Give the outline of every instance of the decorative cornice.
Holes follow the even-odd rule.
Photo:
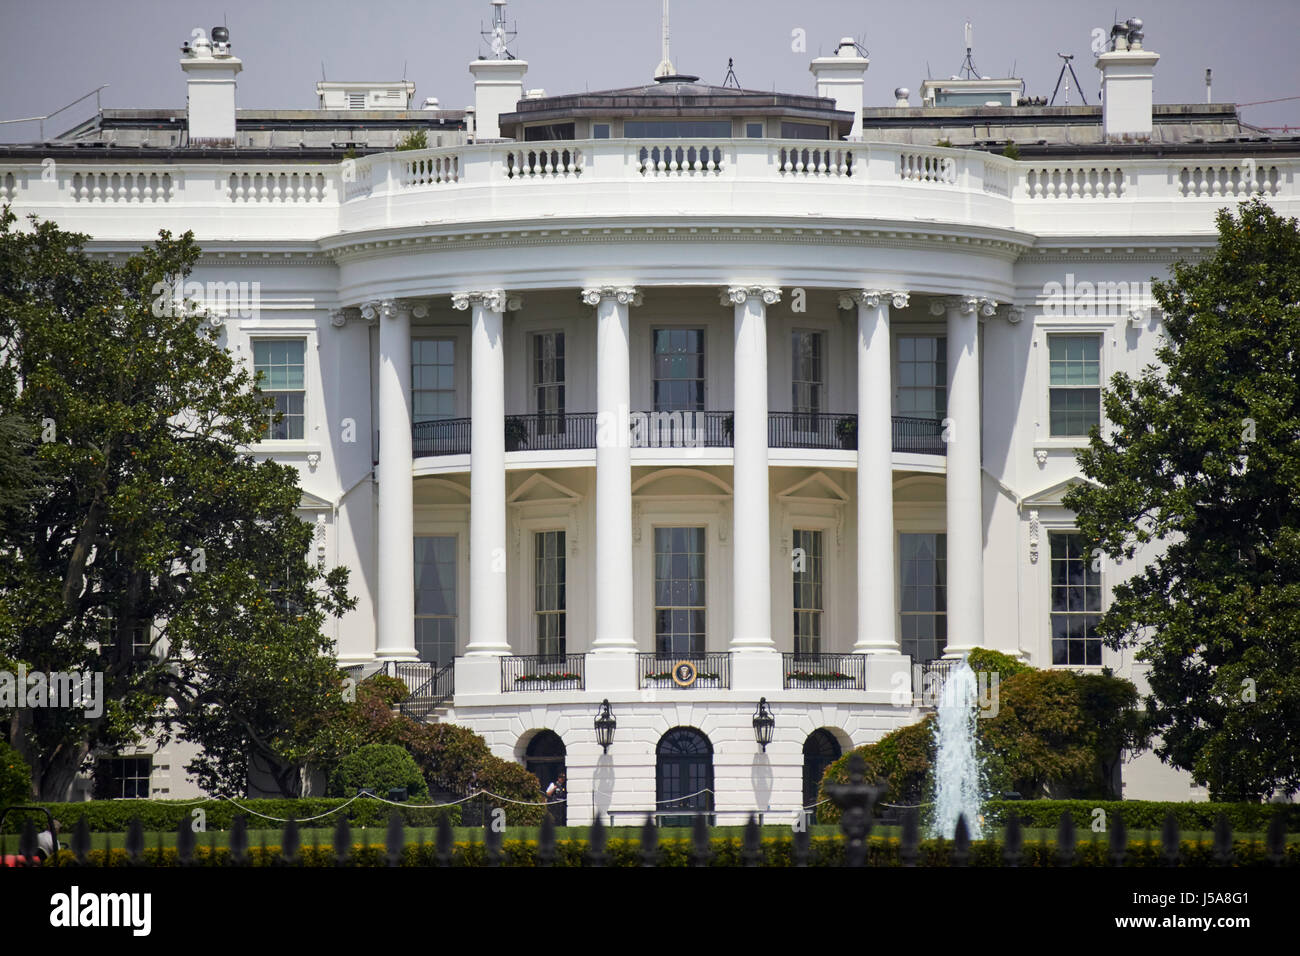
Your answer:
[[[585,287],[581,289],[580,298],[588,306],[598,306],[603,299],[612,298],[620,305],[640,306],[643,302],[643,296],[639,288],[628,286],[602,286],[598,287]]]
[[[773,305],[780,301],[782,292],[780,287],[774,286],[756,286],[730,286],[720,290],[720,304],[724,306],[744,304],[750,296],[758,298],[766,305]]]
[[[478,305],[492,312],[519,311],[522,307],[523,301],[521,296],[509,294],[503,289],[467,291],[451,293],[452,307],[457,310],[467,310],[473,305]]]
[[[877,308],[887,298],[894,309],[903,309],[908,307],[910,300],[910,292],[897,290],[869,289],[847,290],[839,293],[839,309],[852,309],[855,305],[862,304],[870,308]]]
[[[970,295],[939,297],[930,302],[930,310],[932,315],[939,316],[955,309],[962,315],[971,315],[978,314],[985,317],[993,316],[997,309],[997,304],[994,299]]]

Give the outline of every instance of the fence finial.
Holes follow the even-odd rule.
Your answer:
[[[712,854],[708,825],[703,815],[695,816],[693,824],[691,859],[694,867],[708,867]]]
[[[405,845],[404,822],[401,813],[394,807],[390,814],[386,836],[386,854],[389,866],[394,867],[399,865]]]
[[[605,828],[598,813],[594,818],[589,835],[589,842],[587,854],[588,861],[592,867],[603,867],[607,865],[608,857],[606,850],[606,835]]]
[[[658,834],[652,813],[647,815],[646,821],[642,828],[641,837],[641,854],[644,867],[653,867],[657,865],[659,853],[658,848]]]
[[[1172,866],[1177,864],[1180,854],[1180,832],[1176,815],[1171,809],[1166,816],[1162,831],[1162,852],[1166,865]]]

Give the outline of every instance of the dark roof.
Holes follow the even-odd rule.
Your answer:
[[[503,136],[521,124],[595,116],[630,118],[683,117],[779,116],[839,123],[842,136],[848,133],[854,118],[850,111],[837,110],[833,99],[809,95],[745,89],[701,83],[697,77],[685,75],[660,77],[656,82],[640,86],[519,100],[515,112],[500,115]]]

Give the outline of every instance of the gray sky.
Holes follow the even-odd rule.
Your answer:
[[[416,103],[435,95],[447,109],[470,105],[473,88],[466,64],[480,51],[479,26],[491,18],[488,0],[0,0],[0,120],[47,114],[105,82],[105,108],[184,107],[186,86],[178,64],[180,44],[195,26],[209,28],[226,18],[235,54],[243,60],[236,102],[247,108],[313,108],[322,60],[329,79],[388,80],[406,76],[417,84]],[[1001,77],[1014,65],[1031,95],[1050,96],[1060,67],[1056,52],[1072,52],[1090,104],[1096,102],[1097,77],[1089,45],[1094,28],[1109,30],[1116,0],[874,0],[674,0],[672,15],[673,59],[678,69],[721,84],[730,56],[743,87],[811,93],[810,58],[833,52],[839,37],[854,34],[870,51],[866,98],[868,106],[892,106],[894,87],[908,86],[915,106],[927,64],[938,79],[956,73],[964,55],[961,27],[968,16],[974,23],[974,60],[981,73]],[[1205,102],[1204,70],[1214,68],[1214,101],[1246,102],[1300,95],[1300,0],[1262,0],[1235,6],[1219,0],[1137,0],[1119,14],[1144,18],[1147,48],[1162,55],[1155,77],[1155,102]],[[531,64],[524,85],[553,94],[647,83],[660,57],[660,0],[512,0],[506,11],[520,32],[512,50]],[[1260,126],[1300,126],[1299,100],[1245,108],[1243,118]],[[48,122],[47,136],[93,113],[93,99]],[[37,140],[38,125],[0,125],[0,142]],[[806,30],[807,52],[792,52],[792,30]]]

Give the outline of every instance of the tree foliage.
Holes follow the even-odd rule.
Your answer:
[[[6,208],[0,212],[0,421],[17,421],[0,462],[5,475],[27,467],[26,492],[9,505],[0,552],[0,656],[37,670],[103,673],[105,708],[98,717],[74,708],[16,708],[3,714],[8,738],[30,764],[40,797],[64,799],[87,757],[115,750],[147,730],[176,733],[204,748],[192,770],[211,792],[243,793],[251,759],[270,767],[286,796],[297,790],[298,770],[290,757],[303,719],[338,696],[340,684],[322,624],[356,604],[346,593],[346,569],[323,570],[305,561],[313,530],[295,514],[301,498],[296,468],[254,459],[246,451],[267,429],[269,403],[192,302],[173,309],[164,290],[186,277],[200,253],[191,236],[161,233],[158,242],[118,264],[85,253],[85,237],[36,220],[22,231]]]
[[[1209,787],[1214,798],[1258,800],[1274,792],[1300,790],[1300,595],[1300,233],[1295,219],[1284,220],[1258,200],[1219,213],[1217,251],[1197,264],[1176,264],[1171,281],[1153,283],[1153,295],[1166,316],[1157,361],[1136,378],[1117,372],[1102,396],[1109,432],[1096,431],[1078,459],[1089,484],[1080,484],[1063,498],[1095,552],[1126,559],[1150,545],[1146,567],[1114,588],[1114,598],[1098,627],[1108,647],[1136,647],[1138,660],[1149,663],[1147,707],[1160,738],[1156,754]]]

